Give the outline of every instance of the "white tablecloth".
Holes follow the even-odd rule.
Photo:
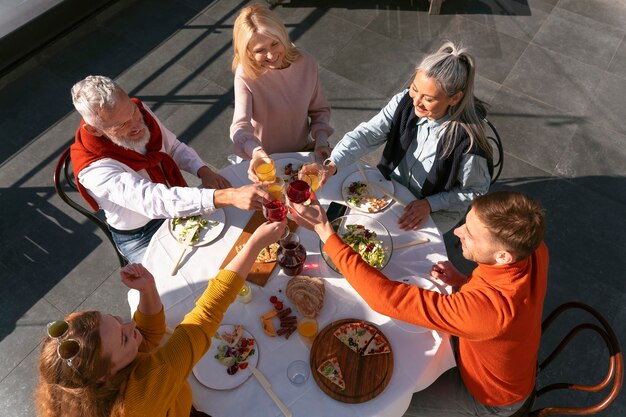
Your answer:
[[[332,399],[320,390],[312,375],[303,386],[293,386],[286,377],[287,364],[296,359],[308,361],[310,348],[295,334],[287,340],[281,337],[270,338],[263,333],[259,316],[273,307],[268,300],[271,295],[277,294],[290,306],[288,299],[284,295],[284,287],[289,278],[278,265],[264,288],[251,284],[254,298],[250,304],[232,303],[223,320],[223,324],[242,324],[256,338],[259,351],[258,369],[268,378],[277,396],[282,399],[296,416],[378,416],[385,417],[402,416],[408,408],[412,393],[426,388],[440,375],[455,364],[448,336],[434,331],[415,333],[405,331],[387,317],[374,312],[352,288],[345,279],[328,267],[319,253],[319,240],[315,234],[300,227],[297,232],[308,254],[303,275],[320,276],[326,280],[326,294],[325,305],[318,319],[320,330],[333,321],[344,318],[358,318],[374,322],[388,338],[392,346],[394,357],[393,375],[387,388],[373,400],[359,404],[346,404]],[[194,303],[218,269],[252,214],[230,207],[225,209],[227,225],[218,239],[209,245],[195,248],[185,256],[176,276],[170,276],[171,269],[182,248],[169,233],[166,221],[153,238],[144,257],[144,265],[154,274],[166,313],[167,325],[173,329],[193,307]],[[416,232],[401,231],[397,225],[397,219],[403,208],[393,202],[385,211],[372,215],[388,228],[395,244],[410,242],[419,237],[429,237],[430,243],[394,250],[390,263],[382,270],[388,277],[427,276],[433,263],[446,259],[445,245],[432,220],[427,221],[425,227]],[[235,389],[224,391],[213,390],[201,385],[192,374],[189,379],[192,388],[195,407],[215,417],[280,416],[281,412],[253,377]],[[342,200],[341,187],[346,177],[355,171],[355,167],[341,171],[333,177],[316,193],[322,204]],[[224,168],[221,172],[236,187],[249,183],[247,176],[248,162]],[[407,188],[395,183],[395,196],[410,202],[413,198]],[[307,153],[274,154],[273,159],[292,158],[308,160]],[[136,292],[130,290],[128,298],[132,313],[136,309],[138,297]],[[450,290],[442,285],[443,290]]]

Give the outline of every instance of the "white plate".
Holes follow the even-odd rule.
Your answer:
[[[200,360],[193,369],[193,373],[199,382],[209,388],[220,390],[225,390],[237,387],[245,382],[252,374],[250,370],[251,366],[256,367],[258,362],[259,354],[258,344],[255,338],[255,353],[247,358],[249,365],[247,368],[238,370],[234,375],[228,375],[226,366],[222,365],[214,356],[218,353],[218,346],[225,343],[220,339],[213,337],[211,342],[211,346],[207,352]],[[219,335],[225,332],[232,332],[235,325],[221,325],[218,330]],[[244,329],[243,337],[248,338],[254,338],[248,331]]]
[[[434,291],[443,294],[447,294],[445,287],[428,278],[422,277],[410,276],[396,279],[392,279],[398,282],[402,282],[409,285],[417,286],[426,290]],[[392,318],[391,320],[399,327],[406,331],[413,333],[424,333],[432,330],[420,326],[396,319]]]
[[[358,206],[348,202],[348,198],[356,195],[350,194],[348,190],[351,183],[356,182],[364,182],[363,178],[359,171],[356,171],[348,176],[345,180],[342,186],[342,195],[344,200],[348,206],[362,212],[369,213],[377,212],[381,211],[390,204],[391,200],[390,198],[386,198],[384,194],[373,187],[368,186],[365,191],[365,195],[376,198],[383,198],[388,202],[385,206],[378,209],[368,210],[371,208],[369,203],[365,202]],[[368,169],[364,169],[368,182],[374,182],[386,190],[389,194],[394,195],[394,187],[392,182],[386,180],[378,170]]]
[[[274,161],[276,169],[276,175],[283,178],[287,183],[293,174],[294,176],[297,172],[290,175],[285,175],[284,172],[285,167],[290,163],[293,165],[293,169],[299,169],[302,165],[311,161],[307,159],[287,158],[282,158]]]
[[[203,246],[209,244],[217,238],[225,227],[225,214],[224,210],[220,208],[211,214],[202,216],[205,220],[220,222],[216,225],[212,227],[209,223],[207,227],[200,231],[199,241],[191,244],[193,246]],[[178,236],[184,225],[177,225],[174,231],[172,227],[172,218],[168,222],[168,230],[173,237],[179,241]]]

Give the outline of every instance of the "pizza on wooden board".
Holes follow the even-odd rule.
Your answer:
[[[382,354],[389,353],[392,351],[386,339],[378,332],[371,340],[365,349],[362,353],[363,356]]]
[[[328,379],[342,390],[346,387],[337,358],[333,357],[325,361],[317,368],[318,372]]]
[[[360,322],[354,322],[352,323],[346,323],[335,330],[334,335],[336,337],[356,353],[360,353],[367,345],[372,338],[377,332],[377,330],[368,324]]]
[[[356,353],[363,356],[387,353],[392,352],[389,344],[381,334],[379,334],[377,329],[363,322],[353,322],[344,324],[335,330],[334,334],[339,340]]]

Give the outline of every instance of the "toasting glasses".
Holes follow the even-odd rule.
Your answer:
[[[60,358],[64,360],[69,367],[80,376],[83,377],[72,362],[80,352],[81,344],[79,340],[70,338],[71,339],[63,339],[69,331],[69,323],[64,320],[58,320],[47,324],[47,332],[48,336],[56,340],[58,344],[57,347],[57,353]]]

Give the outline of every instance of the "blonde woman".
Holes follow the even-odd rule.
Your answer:
[[[244,247],[215,278],[211,280],[192,311],[188,313],[165,343],[159,344],[165,332],[165,314],[152,274],[140,264],[131,264],[121,269],[122,282],[128,287],[140,291],[140,301],[132,321],[124,322],[118,317],[96,311],[82,311],[73,313],[61,320],[49,324],[38,361],[39,383],[36,389],[36,404],[38,417],[124,417],[147,416],[193,417],[206,415],[193,409],[191,389],[187,381],[192,369],[207,351],[228,307],[234,300],[261,249],[278,240],[286,229],[286,222],[266,222],[255,231]]]
[[[324,96],[320,83],[317,63],[311,55],[296,48],[290,40],[284,25],[273,12],[263,5],[254,4],[241,10],[235,22],[233,36],[234,57],[232,67],[234,73],[235,107],[230,133],[236,155],[246,159],[253,159],[266,156],[270,153],[315,150],[316,157],[321,163],[330,153],[328,138],[334,131],[329,125],[330,107]],[[248,172],[252,180],[257,179],[253,172]]]

